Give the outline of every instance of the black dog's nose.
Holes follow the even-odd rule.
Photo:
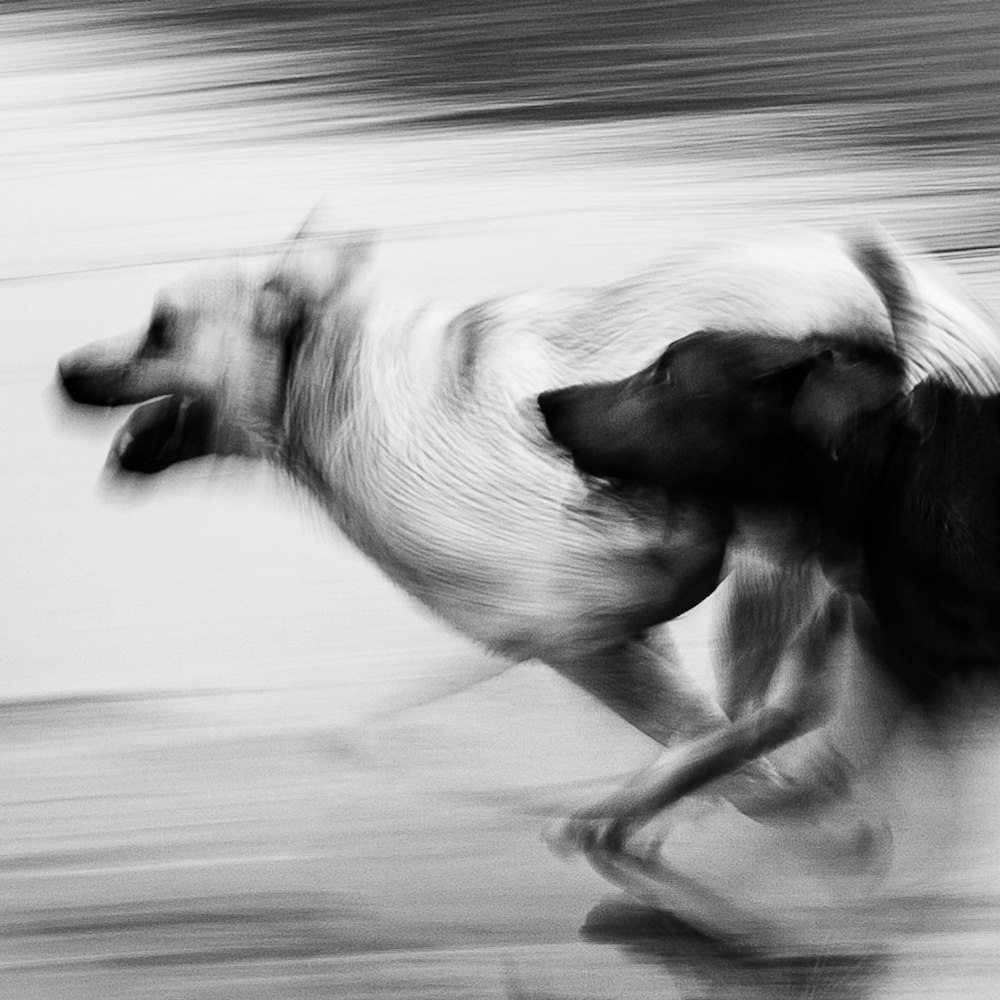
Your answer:
[[[558,440],[558,431],[562,409],[561,403],[565,395],[566,390],[559,389],[542,392],[537,398],[537,403],[550,434]]]

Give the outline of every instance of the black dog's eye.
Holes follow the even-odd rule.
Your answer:
[[[669,385],[673,382],[672,365],[672,360],[668,353],[664,353],[655,364],[653,372],[654,378],[660,384],[665,385]]]

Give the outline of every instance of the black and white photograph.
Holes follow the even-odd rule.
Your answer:
[[[994,1000],[1000,984],[1000,7],[988,0],[643,0],[218,0],[0,0],[0,433],[5,461],[0,514],[0,998],[42,1000]]]

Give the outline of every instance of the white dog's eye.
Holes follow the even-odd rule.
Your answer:
[[[147,330],[145,347],[152,351],[159,351],[167,349],[169,342],[172,317],[169,310],[158,309],[151,317]]]

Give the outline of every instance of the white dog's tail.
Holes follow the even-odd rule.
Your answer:
[[[957,287],[944,270],[925,258],[918,261],[909,259],[889,236],[879,229],[873,228],[849,241],[849,251],[853,260],[880,294],[889,313],[897,348],[907,364],[911,385],[933,375],[975,394],[1000,393],[1000,324]]]

